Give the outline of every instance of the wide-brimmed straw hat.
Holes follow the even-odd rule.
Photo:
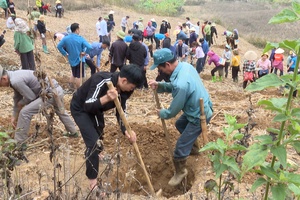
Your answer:
[[[284,53],[284,50],[281,48],[279,48],[275,50],[275,52],[276,54],[280,54]]]
[[[58,0],[55,2],[56,4],[61,3],[61,2],[62,1]]]
[[[124,39],[125,37],[125,32],[124,32],[121,30],[119,30],[116,34],[119,38]]]
[[[150,19],[150,21],[155,22],[156,22],[154,18]]]
[[[248,51],[244,54],[244,58],[247,60],[256,60],[257,59],[257,55],[256,52],[255,52],[251,50],[249,51]]]
[[[110,10],[109,14],[113,14],[116,13],[112,10]]]

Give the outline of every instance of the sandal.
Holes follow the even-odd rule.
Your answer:
[[[63,132],[63,136],[68,137],[77,138],[78,137],[78,133],[77,132],[73,133],[69,132],[65,132],[64,134]]]

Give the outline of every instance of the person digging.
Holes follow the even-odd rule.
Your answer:
[[[177,141],[173,156],[173,161],[175,169],[175,174],[170,180],[168,184],[172,186],[177,186],[187,176],[188,172],[186,165],[187,158],[192,152],[193,146],[196,146],[198,136],[201,134],[202,130],[200,122],[200,114],[201,116],[199,101],[201,97],[204,101],[204,109],[207,123],[209,122],[213,114],[212,105],[209,95],[200,78],[195,68],[187,62],[178,62],[178,61],[170,50],[165,48],[158,50],[153,54],[154,64],[149,68],[152,70],[158,68],[158,70],[166,74],[171,75],[170,80],[172,82],[158,82],[154,80],[150,80],[149,83],[152,89],[156,89],[158,93],[167,92],[172,94],[173,99],[168,109],[157,109],[158,116],[162,119],[169,119],[175,117],[182,109],[183,113],[175,123],[176,128],[181,134]],[[199,149],[195,151],[199,151]]]

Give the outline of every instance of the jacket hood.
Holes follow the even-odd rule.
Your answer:
[[[216,52],[214,52],[210,50],[207,54],[210,58],[211,57],[216,54],[214,53]]]

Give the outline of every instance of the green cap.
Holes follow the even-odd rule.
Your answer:
[[[154,70],[158,65],[164,63],[173,59],[174,57],[174,56],[170,49],[166,48],[162,48],[162,49],[155,51],[153,55],[154,63],[150,68],[150,70]]]

